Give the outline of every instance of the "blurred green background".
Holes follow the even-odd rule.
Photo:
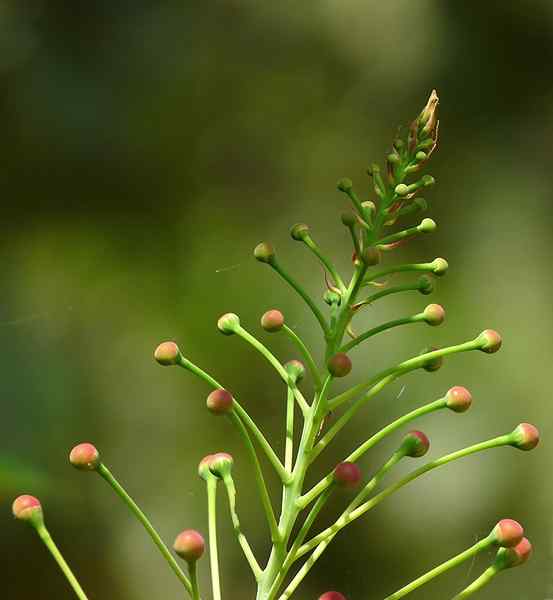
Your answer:
[[[264,238],[274,242],[285,264],[320,298],[322,273],[306,250],[289,239],[288,226],[304,220],[343,270],[349,269],[350,244],[338,215],[348,204],[335,188],[336,180],[349,175],[364,195],[368,190],[365,166],[384,157],[398,126],[416,116],[434,86],[440,94],[441,142],[429,168],[439,184],[426,195],[440,231],[402,249],[392,260],[425,261],[444,255],[451,266],[432,299],[446,305],[448,325],[436,330],[420,326],[387,333],[355,352],[351,381],[411,355],[429,343],[444,344],[471,338],[487,326],[504,334],[504,349],[494,357],[476,353],[451,358],[437,374],[417,373],[390,387],[338,438],[334,449],[323,455],[314,480],[383,423],[459,384],[471,388],[476,404],[467,415],[438,414],[418,424],[432,438],[432,457],[512,429],[521,420],[537,423],[544,438],[538,452],[526,455],[509,447],[467,459],[412,484],[338,537],[297,594],[306,600],[328,589],[339,589],[350,599],[379,599],[488,532],[500,517],[522,520],[536,549],[528,566],[503,574],[481,598],[535,600],[553,598],[553,550],[549,372],[553,350],[551,296],[553,88],[553,5],[550,0],[504,2],[372,1],[269,2],[230,0],[199,2],[15,0],[0,3],[1,290],[0,553],[2,599],[70,598],[72,592],[31,530],[12,520],[9,509],[15,494],[32,492],[42,499],[50,529],[92,598],[142,599],[183,597],[177,581],[138,526],[99,477],[74,472],[67,464],[67,452],[77,441],[92,440],[168,541],[185,526],[206,531],[205,496],[195,468],[203,454],[224,449],[235,454],[239,509],[245,530],[261,557],[267,552],[267,536],[242,448],[230,426],[205,411],[206,386],[181,370],[162,369],[152,359],[152,350],[162,339],[176,339],[187,356],[204,366],[236,394],[281,451],[283,424],[283,392],[274,374],[240,340],[219,335],[214,324],[221,313],[234,310],[255,333],[261,312],[277,306],[310,344],[321,344],[313,317],[272,272],[252,259],[251,248]],[[222,579],[225,600],[254,598],[254,588],[221,503]],[[490,563],[488,554],[413,594],[413,598],[436,600],[451,597]],[[379,304],[363,315],[365,325],[420,311],[426,299],[408,293]],[[395,448],[395,436],[362,462],[368,473]],[[295,356],[285,339],[260,334],[283,360]],[[324,516],[328,521],[346,500],[339,497]],[[203,560],[202,581],[208,599],[208,567]]]

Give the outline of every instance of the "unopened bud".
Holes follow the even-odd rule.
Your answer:
[[[394,190],[397,195],[400,196],[404,196],[408,194],[409,192],[409,187],[405,184],[401,183],[396,186]]]
[[[426,295],[431,294],[434,290],[434,284],[431,278],[423,275],[418,280],[418,289],[421,294]]]
[[[217,325],[218,329],[225,335],[231,335],[235,333],[240,326],[240,319],[236,314],[232,313],[227,313],[222,316],[218,319]]]
[[[345,193],[347,193],[351,191],[353,187],[353,183],[351,179],[347,178],[343,178],[338,181],[337,185],[337,189]]]
[[[275,255],[274,249],[271,244],[266,242],[262,242],[255,247],[254,252],[254,256],[258,261],[270,264],[274,261]]]
[[[176,343],[171,341],[167,341],[158,345],[154,353],[154,357],[157,362],[161,365],[166,366],[170,366],[178,364],[179,354],[180,356],[180,351]]]
[[[330,358],[327,363],[327,367],[331,375],[336,378],[343,377],[347,376],[350,372],[352,368],[352,363],[349,357],[344,353],[337,353]]]
[[[539,430],[533,425],[528,423],[520,423],[511,434],[513,439],[511,445],[519,449],[526,451],[532,450],[538,445],[540,438]]]
[[[423,312],[426,323],[432,326],[438,326],[444,322],[445,318],[445,310],[441,305],[437,304],[429,304],[424,310]]]
[[[341,294],[333,289],[326,289],[323,295],[324,302],[330,306],[336,305],[340,305],[341,301]]]
[[[28,522],[35,527],[43,523],[43,515],[40,501],[36,497],[29,495],[21,495],[15,499],[12,505],[12,512],[15,518]]]
[[[480,334],[477,339],[481,343],[480,350],[487,353],[493,353],[497,352],[500,348],[502,344],[502,339],[500,334],[496,330],[487,329]]]
[[[290,231],[290,234],[293,239],[297,241],[301,241],[305,239],[309,234],[309,226],[303,223],[298,223],[293,226]]]
[[[467,411],[470,407],[472,403],[472,395],[465,387],[459,386],[454,386],[447,391],[446,398],[446,407],[455,412],[460,413]]]
[[[211,473],[217,477],[222,478],[231,472],[233,464],[233,458],[230,454],[223,452],[219,452],[211,456],[209,463],[209,469]]]
[[[429,372],[433,372],[439,370],[443,364],[443,356],[438,356],[436,357],[427,359],[426,363],[423,366],[424,369]],[[423,350],[420,354],[422,355],[433,352],[440,348],[434,347],[430,347]]]
[[[403,439],[400,450],[404,455],[416,458],[424,456],[428,451],[430,446],[430,442],[427,436],[423,432],[414,430],[416,431],[410,431]]]
[[[522,540],[524,533],[524,529],[518,522],[511,519],[501,519],[494,528],[492,533],[497,544],[503,547],[514,547]]]
[[[436,258],[432,263],[433,269],[433,273],[438,276],[443,276],[446,272],[448,268],[448,264],[446,260],[442,258]]]
[[[416,153],[415,158],[418,162],[421,162],[426,160],[427,159],[427,155],[425,152],[421,151],[420,151]]]
[[[318,600],[347,600],[345,596],[342,594],[338,592],[334,591],[328,591],[321,595]]]
[[[284,324],[284,316],[279,310],[273,309],[266,312],[262,315],[261,321],[261,325],[264,330],[268,332],[277,332],[281,330]]]
[[[360,257],[364,264],[368,266],[374,266],[380,263],[380,253],[377,248],[370,246],[362,251],[361,257]]]
[[[355,488],[359,483],[362,476],[361,471],[357,464],[345,461],[338,464],[334,470],[334,479],[339,486],[345,488]]]
[[[213,476],[210,471],[209,468],[213,455],[209,454],[202,458],[198,466],[198,476],[206,481]]]
[[[435,179],[433,176],[426,174],[428,175],[423,175],[420,181],[421,181],[421,185],[424,187],[429,187],[435,184]]]
[[[305,375],[305,367],[301,361],[294,359],[285,363],[284,367],[292,381],[295,383],[297,383],[301,381]]]
[[[387,156],[387,161],[392,164],[398,164],[400,161],[401,160],[399,155],[396,153],[392,153]]]
[[[100,463],[100,456],[98,451],[95,446],[90,443],[81,443],[74,447],[69,454],[69,461],[74,467],[80,470],[96,470]]]
[[[206,402],[207,407],[210,412],[218,416],[230,413],[233,407],[233,397],[226,389],[216,389],[208,395]]]
[[[515,547],[509,548],[500,548],[495,559],[494,564],[499,570],[511,568],[524,564],[530,557],[532,553],[532,546],[527,538],[523,538]]]
[[[352,211],[348,211],[341,214],[341,220],[343,224],[347,227],[353,227],[357,222],[357,217]]]
[[[437,229],[437,225],[435,221],[429,218],[424,218],[418,227],[419,231],[425,233],[429,233],[434,231]]]
[[[189,529],[181,532],[174,541],[173,547],[177,555],[190,563],[194,563],[204,554],[205,548],[205,542],[203,537],[197,530]]]

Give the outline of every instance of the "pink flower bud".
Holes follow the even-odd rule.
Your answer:
[[[461,413],[467,411],[470,407],[472,403],[472,395],[465,387],[459,386],[454,386],[447,391],[446,398],[446,407],[456,412]]]
[[[357,464],[345,461],[338,464],[334,470],[334,479],[339,486],[345,488],[355,488],[359,483],[362,476],[361,471]]]
[[[268,332],[277,332],[281,330],[284,324],[284,316],[279,310],[273,309],[264,313],[261,319],[261,325],[264,330]]]
[[[216,389],[208,395],[206,402],[207,407],[209,411],[216,415],[221,415],[228,414],[232,410],[233,404],[233,397],[226,389]]]
[[[300,382],[303,378],[305,374],[305,367],[301,361],[294,359],[287,362],[283,365],[289,376],[293,380],[294,384]]]
[[[211,455],[209,463],[209,469],[212,474],[221,479],[224,475],[230,474],[233,464],[233,458],[230,454],[223,452],[219,452]]]
[[[217,326],[221,333],[225,335],[233,335],[237,330],[240,326],[240,319],[236,314],[232,313],[227,313],[220,317],[217,323]]]
[[[527,451],[531,450],[537,446],[540,439],[540,435],[538,430],[534,425],[527,423],[520,423],[512,433],[513,441],[511,445],[519,449]]]
[[[532,546],[527,538],[523,538],[516,546],[509,548],[500,548],[497,554],[495,562],[496,567],[500,569],[506,569],[515,567],[524,564],[530,557],[532,553]]]
[[[12,505],[12,510],[14,517],[20,520],[29,522],[32,524],[37,524],[42,521],[42,509],[40,501],[36,497],[29,495],[21,495],[15,499]]]
[[[178,364],[178,359],[180,355],[180,351],[176,343],[171,341],[167,341],[160,344],[156,349],[154,353],[154,357],[157,362],[161,365],[166,366],[170,366]]]
[[[198,531],[191,529],[187,529],[180,533],[175,540],[173,547],[176,553],[185,560],[190,563],[196,562],[203,554],[205,550],[205,542],[203,536]]]
[[[482,332],[477,339],[481,342],[480,350],[487,353],[493,353],[497,352],[500,348],[502,344],[502,339],[499,333],[495,330],[487,329]]]
[[[342,353],[337,353],[328,360],[327,365],[329,372],[332,376],[337,378],[347,376],[350,372],[352,368],[352,363],[350,359],[346,354]]]
[[[416,458],[424,456],[428,451],[430,446],[430,442],[427,436],[423,432],[414,430],[407,433],[402,442],[400,449],[404,454],[404,455]]]
[[[340,593],[335,591],[328,591],[321,595],[318,600],[346,600],[346,597]]]
[[[493,530],[493,534],[498,545],[505,547],[515,547],[523,539],[524,531],[523,527],[518,522],[511,519],[503,519],[497,523]]]
[[[209,468],[213,455],[209,454],[202,458],[198,466],[198,475],[203,479],[207,481],[212,475]]]
[[[74,447],[69,454],[69,461],[74,467],[80,470],[96,470],[100,463],[100,456],[98,451],[95,446],[90,443],[81,443]]]
[[[270,264],[274,262],[275,254],[274,248],[269,243],[263,242],[255,246],[254,252],[254,256],[258,261]]]
[[[445,318],[445,310],[441,305],[437,304],[429,304],[424,310],[423,312],[426,323],[432,326],[437,326],[443,323]]]

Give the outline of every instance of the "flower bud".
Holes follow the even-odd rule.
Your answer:
[[[264,330],[268,332],[277,332],[281,330],[284,324],[284,316],[279,310],[273,309],[266,312],[262,315],[261,321],[261,325]]]
[[[218,319],[217,325],[218,329],[225,335],[231,335],[235,333],[240,326],[240,319],[236,314],[232,313],[227,313],[222,316]]]
[[[76,468],[80,470],[96,470],[100,463],[100,456],[98,451],[95,446],[89,443],[81,443],[73,448],[70,453],[69,458],[70,463]]]
[[[500,348],[502,344],[502,339],[499,333],[495,330],[487,329],[480,334],[477,339],[481,344],[480,350],[487,353],[493,353],[497,352]]]
[[[309,226],[303,223],[298,223],[293,226],[290,231],[290,234],[293,239],[297,241],[303,241],[309,234]]]
[[[439,102],[439,99],[437,95],[436,90],[432,90],[431,94],[425,106],[421,112],[418,117],[418,121],[419,125],[424,126],[435,116],[437,107]]]
[[[533,425],[528,423],[520,423],[511,434],[513,440],[511,445],[519,449],[526,451],[532,450],[538,445],[540,438],[539,430]]]
[[[530,557],[532,553],[532,546],[527,538],[523,538],[517,545],[511,548],[500,548],[494,562],[495,566],[500,570],[515,567],[524,564]]]
[[[437,258],[432,261],[433,269],[433,273],[437,276],[443,276],[446,272],[448,268],[448,264],[446,260],[442,258]]]
[[[211,456],[208,466],[211,473],[217,477],[220,478],[227,474],[230,474],[233,464],[233,458],[230,454],[223,452],[219,452]]]
[[[443,323],[445,318],[445,310],[441,305],[437,304],[429,304],[423,311],[425,322],[431,326],[437,326]]]
[[[400,447],[400,451],[406,456],[416,458],[424,456],[428,451],[430,446],[430,442],[427,436],[423,432],[414,430],[406,434]]]
[[[415,158],[417,162],[422,162],[426,160],[427,159],[427,155],[424,151],[420,151],[416,153]]]
[[[170,366],[178,364],[178,360],[180,355],[180,351],[176,343],[171,341],[167,341],[158,345],[154,353],[154,357],[157,362],[161,365],[166,366]]]
[[[190,563],[196,562],[203,554],[205,550],[205,542],[203,537],[197,530],[189,529],[181,532],[174,541],[173,547],[177,555]]]
[[[262,242],[255,247],[254,252],[254,256],[258,261],[270,264],[274,261],[275,255],[274,249],[271,244],[266,242]]]
[[[332,289],[328,289],[323,293],[323,298],[324,302],[330,306],[336,305],[336,306],[340,305],[341,301],[341,294],[336,291],[337,290]]]
[[[419,231],[425,233],[429,233],[434,231],[437,229],[437,225],[435,221],[429,218],[424,218],[421,222],[418,227]]]
[[[362,476],[361,471],[357,464],[345,461],[338,464],[334,470],[334,479],[339,486],[345,488],[355,488],[359,483]]]
[[[209,411],[216,415],[222,415],[230,413],[233,407],[233,397],[226,389],[216,389],[208,395],[206,402],[207,407]]]
[[[35,526],[42,524],[43,520],[43,515],[40,501],[36,497],[29,495],[21,495],[15,499],[12,505],[12,512],[15,518],[28,522],[32,525]]]
[[[459,413],[467,411],[470,407],[472,403],[472,395],[465,387],[459,386],[451,387],[446,394],[446,406],[453,411]]]
[[[321,595],[318,600],[346,600],[346,597],[340,593],[335,591],[328,591]]]
[[[342,192],[347,193],[351,191],[353,187],[353,183],[351,179],[347,178],[343,178],[338,181],[337,185],[337,189]]]
[[[520,543],[523,538],[524,533],[524,529],[518,522],[511,519],[503,519],[497,523],[492,532],[493,535],[497,544],[503,547],[513,547]]]
[[[402,184],[399,184],[395,187],[394,192],[399,196],[404,196],[408,194],[409,192],[409,188],[406,184],[400,183]]]
[[[433,176],[426,174],[428,175],[423,175],[420,181],[421,181],[422,186],[427,187],[431,186],[435,184],[435,179]]]
[[[380,263],[380,254],[377,248],[373,247],[366,247],[362,252],[360,257],[364,264],[368,266],[372,266],[376,265]]]
[[[329,359],[327,363],[327,367],[329,372],[332,376],[337,378],[347,376],[350,372],[352,368],[352,363],[349,357],[344,353],[337,353]]]
[[[347,211],[347,212],[342,213],[341,218],[342,223],[347,227],[353,227],[357,222],[357,218],[355,214],[351,211]]]
[[[294,359],[287,362],[283,365],[289,376],[291,380],[295,383],[300,382],[303,378],[305,374],[305,368],[302,362],[298,360]]]
[[[434,284],[431,278],[427,276],[423,275],[418,280],[418,289],[421,294],[426,295],[431,294],[434,290]]]
[[[423,366],[424,369],[429,372],[433,372],[439,370],[443,364],[443,357],[439,356],[437,357],[428,359]],[[440,348],[432,346],[425,349],[419,354],[422,355],[433,352]]]
[[[210,471],[209,468],[213,455],[209,454],[202,458],[198,466],[198,476],[206,481],[213,476]]]
[[[391,164],[397,164],[399,163],[401,159],[399,155],[395,152],[391,152],[387,157],[387,161]]]

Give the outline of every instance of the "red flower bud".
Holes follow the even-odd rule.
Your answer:
[[[96,470],[100,463],[100,456],[98,451],[95,446],[89,443],[81,443],[73,448],[70,453],[69,458],[70,463],[76,468],[80,470]]]
[[[414,430],[409,432],[403,439],[400,449],[404,454],[404,455],[416,458],[424,456],[428,451],[430,446],[430,442],[427,436],[423,432]]]
[[[329,372],[332,376],[337,378],[347,376],[351,371],[352,367],[352,363],[350,359],[346,354],[342,353],[337,353],[328,360],[327,365]]]
[[[432,326],[437,326],[443,323],[445,316],[445,310],[441,305],[437,304],[429,304],[424,310],[423,312],[426,323]]]
[[[467,411],[470,407],[472,403],[472,395],[465,387],[459,386],[454,386],[447,391],[446,398],[446,407],[456,412],[461,413]]]
[[[334,468],[334,479],[339,486],[345,488],[353,488],[357,486],[360,481],[362,476],[361,471],[357,464],[350,462],[341,462]]]
[[[335,591],[328,591],[321,595],[318,600],[346,600],[346,597],[340,593]]]
[[[497,523],[493,530],[493,534],[498,545],[505,547],[514,547],[522,540],[524,533],[524,529],[518,522],[511,519],[503,519]]]
[[[29,495],[21,495],[15,499],[12,505],[12,510],[14,517],[20,520],[26,521],[32,524],[37,524],[42,521],[42,509],[40,501],[36,497]]]
[[[480,334],[477,339],[481,342],[480,350],[487,353],[493,353],[497,352],[500,348],[502,344],[502,339],[499,333],[495,330],[487,329]]]
[[[207,407],[209,411],[216,415],[221,415],[229,413],[232,409],[233,405],[233,397],[226,389],[216,389],[208,395],[206,402]]]
[[[495,565],[500,569],[505,569],[515,567],[525,563],[530,557],[532,553],[532,546],[527,538],[523,538],[517,545],[511,548],[500,548],[496,556]]]
[[[160,344],[156,349],[154,353],[154,357],[157,362],[161,365],[166,366],[170,366],[178,364],[178,359],[180,355],[180,351],[176,343],[171,341],[167,341]]]
[[[511,445],[519,449],[527,451],[533,449],[538,445],[540,438],[539,430],[534,425],[527,423],[520,423],[512,433],[513,441]]]
[[[276,332],[281,330],[284,324],[284,316],[279,310],[273,309],[264,313],[261,319],[261,325],[264,330],[268,332]]]
[[[189,529],[181,532],[175,540],[173,547],[176,553],[185,560],[190,563],[196,562],[203,554],[205,550],[205,542],[203,537],[197,530]]]

